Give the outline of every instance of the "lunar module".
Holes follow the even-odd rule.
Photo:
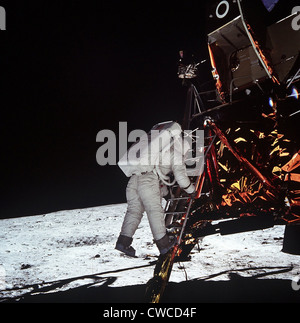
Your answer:
[[[172,196],[167,202],[165,211],[167,228],[177,237],[177,244],[165,256],[160,256],[156,264],[153,277],[147,284],[146,297],[149,302],[159,302],[169,279],[174,261],[178,260],[189,260],[191,252],[201,238],[218,233],[222,235],[268,228],[277,225],[285,225],[285,234],[283,242],[283,252],[300,255],[300,145],[299,138],[300,110],[299,92],[300,88],[300,8],[295,1],[279,0],[221,0],[209,2],[207,13],[207,57],[197,60],[196,56],[186,55],[184,51],[180,52],[178,75],[187,90],[187,98],[182,129],[189,129],[189,136],[193,137],[197,130],[204,131],[204,142],[202,154],[197,154],[198,145],[192,147],[192,153],[195,158],[202,158],[191,171],[191,177],[197,189],[196,197],[187,196],[175,185],[172,190]],[[202,73],[208,64],[212,74],[211,80],[203,80]]]

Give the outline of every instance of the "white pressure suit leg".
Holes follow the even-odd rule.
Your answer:
[[[143,216],[144,208],[138,192],[138,176],[134,175],[130,178],[126,190],[126,196],[128,205],[126,214],[123,223],[121,230],[120,235],[126,236],[132,238],[138,227],[140,223]]]
[[[166,229],[164,217],[164,211],[161,204],[161,195],[159,179],[156,174],[152,173],[147,173],[138,177],[138,193],[147,214],[148,219],[153,236],[155,240],[159,240],[164,237],[166,233]]]

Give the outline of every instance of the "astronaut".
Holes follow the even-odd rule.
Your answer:
[[[115,248],[129,256],[135,257],[135,249],[131,246],[134,235],[142,219],[145,210],[154,240],[161,254],[165,254],[176,244],[176,238],[168,236],[166,229],[164,217],[164,211],[162,207],[162,198],[165,194],[162,191],[162,182],[165,182],[167,176],[172,173],[179,186],[188,194],[193,194],[195,191],[195,187],[187,175],[184,160],[184,156],[186,152],[183,147],[188,147],[182,138],[179,141],[177,136],[176,144],[172,144],[169,148],[160,152],[159,163],[154,167],[152,171],[143,172],[139,174],[132,174],[128,183],[126,190],[126,195],[128,207],[125,216],[119,237]],[[181,129],[180,125],[176,124]]]

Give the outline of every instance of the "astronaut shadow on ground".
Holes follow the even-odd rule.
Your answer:
[[[238,270],[217,273],[211,276],[197,279],[190,280],[178,283],[170,282],[165,291],[162,303],[258,303],[262,302],[271,303],[300,302],[300,291],[297,291],[292,288],[292,281],[287,279],[268,279],[267,275],[274,275],[290,271],[292,267],[260,267],[258,268],[246,268]],[[112,287],[110,286],[118,277],[100,277],[95,275],[93,276],[85,276],[74,278],[73,281],[81,279],[90,279],[95,280],[82,286],[64,291],[53,292],[54,290],[72,281],[72,279],[59,281],[39,289],[34,289],[30,292],[24,295],[18,302],[27,303],[145,303],[145,297],[146,284],[118,287]],[[208,279],[227,274],[229,280],[220,280],[214,281]],[[243,277],[243,272],[250,270],[254,272],[253,276],[249,277]],[[18,300],[11,300],[8,302],[13,302]],[[261,273],[255,273],[256,270]]]

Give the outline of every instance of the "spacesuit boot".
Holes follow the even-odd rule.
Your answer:
[[[177,241],[176,237],[172,236],[168,236],[167,233],[164,237],[158,240],[155,240],[155,242],[159,250],[161,255],[163,255],[167,253],[176,243]]]
[[[134,239],[126,236],[120,235],[117,241],[115,248],[116,249],[122,252],[131,257],[135,257],[136,250],[131,246],[131,244],[133,240]]]

